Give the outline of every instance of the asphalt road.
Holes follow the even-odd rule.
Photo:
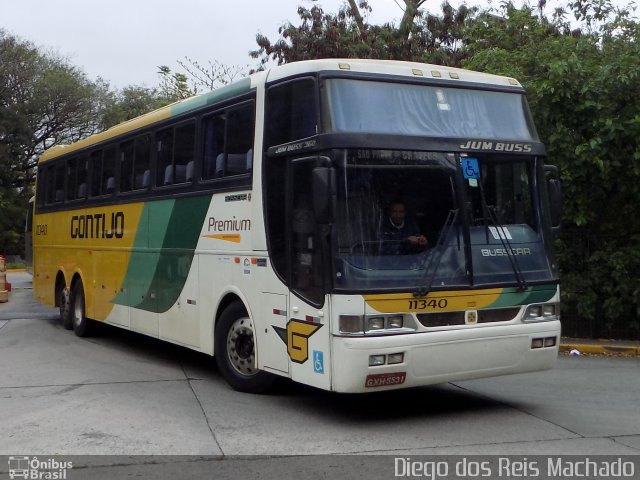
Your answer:
[[[239,465],[259,472],[277,456],[303,456],[280,459],[276,471],[295,472],[303,479],[311,464],[340,473],[341,462],[349,462],[360,475],[380,473],[380,462],[392,463],[383,456],[376,460],[347,460],[334,454],[410,456],[431,455],[640,455],[640,360],[624,358],[559,357],[556,369],[544,372],[464,382],[401,391],[358,395],[334,394],[282,381],[270,395],[251,395],[234,392],[218,374],[212,358],[120,329],[105,327],[94,337],[85,340],[62,328],[57,319],[57,311],[33,302],[29,274],[9,273],[13,288],[9,303],[0,304],[0,455],[117,455],[77,458],[75,474],[82,463],[84,467],[82,478],[117,478],[125,476],[181,473],[180,478],[202,478],[203,473],[217,471],[216,478],[235,477]],[[155,455],[180,455],[201,456],[169,459]],[[0,461],[0,477],[7,474],[6,464]]]

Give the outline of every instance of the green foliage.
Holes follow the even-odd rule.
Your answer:
[[[188,86],[188,79],[185,74],[171,71],[170,67],[164,65],[158,67],[161,80],[159,89],[160,91],[160,96],[165,98],[167,100],[176,101],[188,98],[194,95],[197,93]]]
[[[567,5],[581,26],[577,29],[568,22],[564,9],[556,9],[550,19],[543,15],[541,2],[538,11],[526,5],[517,8],[512,2],[504,2],[496,9],[454,8],[444,3],[438,15],[427,14],[418,8],[423,3],[407,0],[401,24],[368,25],[363,14],[370,9],[368,2],[350,1],[335,15],[324,12],[320,7],[298,8],[301,25],[285,24],[280,29],[280,37],[275,43],[261,35],[256,36],[259,49],[251,54],[265,63],[272,60],[280,64],[306,59],[328,57],[353,57],[412,60],[457,66],[515,77],[525,86],[540,137],[548,149],[548,162],[560,166],[563,183],[565,232],[556,242],[561,269],[565,312],[596,326],[590,330],[591,335],[613,335],[630,321],[637,327],[640,311],[640,217],[635,214],[640,208],[640,149],[638,141],[640,137],[640,26],[627,10],[614,8],[610,0],[575,0]]]
[[[463,6],[456,10],[446,2],[441,5],[442,14],[437,16],[426,13],[419,9],[425,0],[404,0],[405,6],[403,17],[398,26],[391,23],[380,25],[371,25],[365,22],[365,16],[371,9],[368,1],[362,0],[356,5],[355,0],[351,0],[335,14],[326,13],[318,4],[308,9],[300,5],[297,12],[302,24],[298,27],[289,22],[279,28],[280,38],[274,42],[259,33],[255,39],[259,48],[251,53],[251,57],[259,59],[262,67],[271,60],[279,64],[318,58],[357,58],[388,59],[435,62],[456,65],[461,61],[458,52],[459,40],[466,18],[477,10]]]
[[[110,92],[109,99],[106,103],[102,111],[101,126],[105,129],[134,118],[171,103],[173,99],[168,99],[162,95],[155,89],[137,86],[130,86],[116,92]]]
[[[87,136],[100,128],[100,110],[106,98],[106,86],[103,82],[90,83],[81,71],[56,55],[43,53],[30,43],[19,39],[0,30],[0,209],[0,251],[4,254],[21,254],[24,248],[24,224],[27,201],[31,194],[37,158],[45,150],[54,144],[71,142]]]
[[[590,332],[599,335],[612,335],[622,330],[621,323],[630,321],[640,313],[640,257],[639,253],[640,219],[636,214],[639,208],[640,161],[640,74],[638,70],[640,30],[637,22],[631,20],[627,11],[616,11],[607,0],[595,2],[576,2],[571,5],[577,18],[585,22],[585,31],[571,30],[559,17],[552,23],[540,18],[528,7],[516,8],[511,4],[504,4],[500,18],[481,13],[470,25],[468,46],[465,67],[514,76],[525,86],[541,139],[548,147],[549,161],[560,167],[563,179],[565,232],[558,241],[558,255],[561,267],[565,307],[586,320],[599,323]]]

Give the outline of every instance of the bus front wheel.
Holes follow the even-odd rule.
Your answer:
[[[259,370],[256,365],[255,336],[255,330],[253,321],[249,316],[241,303],[237,302],[228,306],[222,313],[216,326],[215,335],[215,356],[218,367],[225,380],[236,390],[249,393],[264,393],[270,388],[275,380],[275,376],[267,372]]]
[[[90,336],[92,329],[92,320],[87,319],[85,309],[85,299],[82,281],[78,280],[73,284],[71,291],[70,302],[71,323],[74,331],[77,336],[81,337]]]

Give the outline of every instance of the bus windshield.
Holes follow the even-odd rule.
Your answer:
[[[358,149],[337,151],[337,209],[334,229],[337,255],[334,287],[351,291],[401,289],[430,289],[487,285],[512,285],[552,280],[556,277],[544,243],[543,226],[539,220],[533,187],[536,183],[535,158],[488,154],[471,158],[452,153]],[[476,165],[477,171],[472,178],[463,178],[462,163]]]
[[[409,135],[437,137],[505,139],[527,141],[538,141],[537,135],[523,94],[484,90],[349,79],[329,79],[324,82],[325,91],[324,126],[326,132],[340,132]]]

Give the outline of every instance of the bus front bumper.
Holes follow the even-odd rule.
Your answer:
[[[332,390],[347,393],[360,393],[405,388],[494,376],[537,371],[552,368],[558,356],[560,337],[560,321],[555,321],[497,326],[372,337],[351,337],[333,336],[333,355]],[[384,359],[384,364],[370,366],[372,359],[379,363]],[[401,363],[388,364],[389,360],[396,362],[402,357]]]

